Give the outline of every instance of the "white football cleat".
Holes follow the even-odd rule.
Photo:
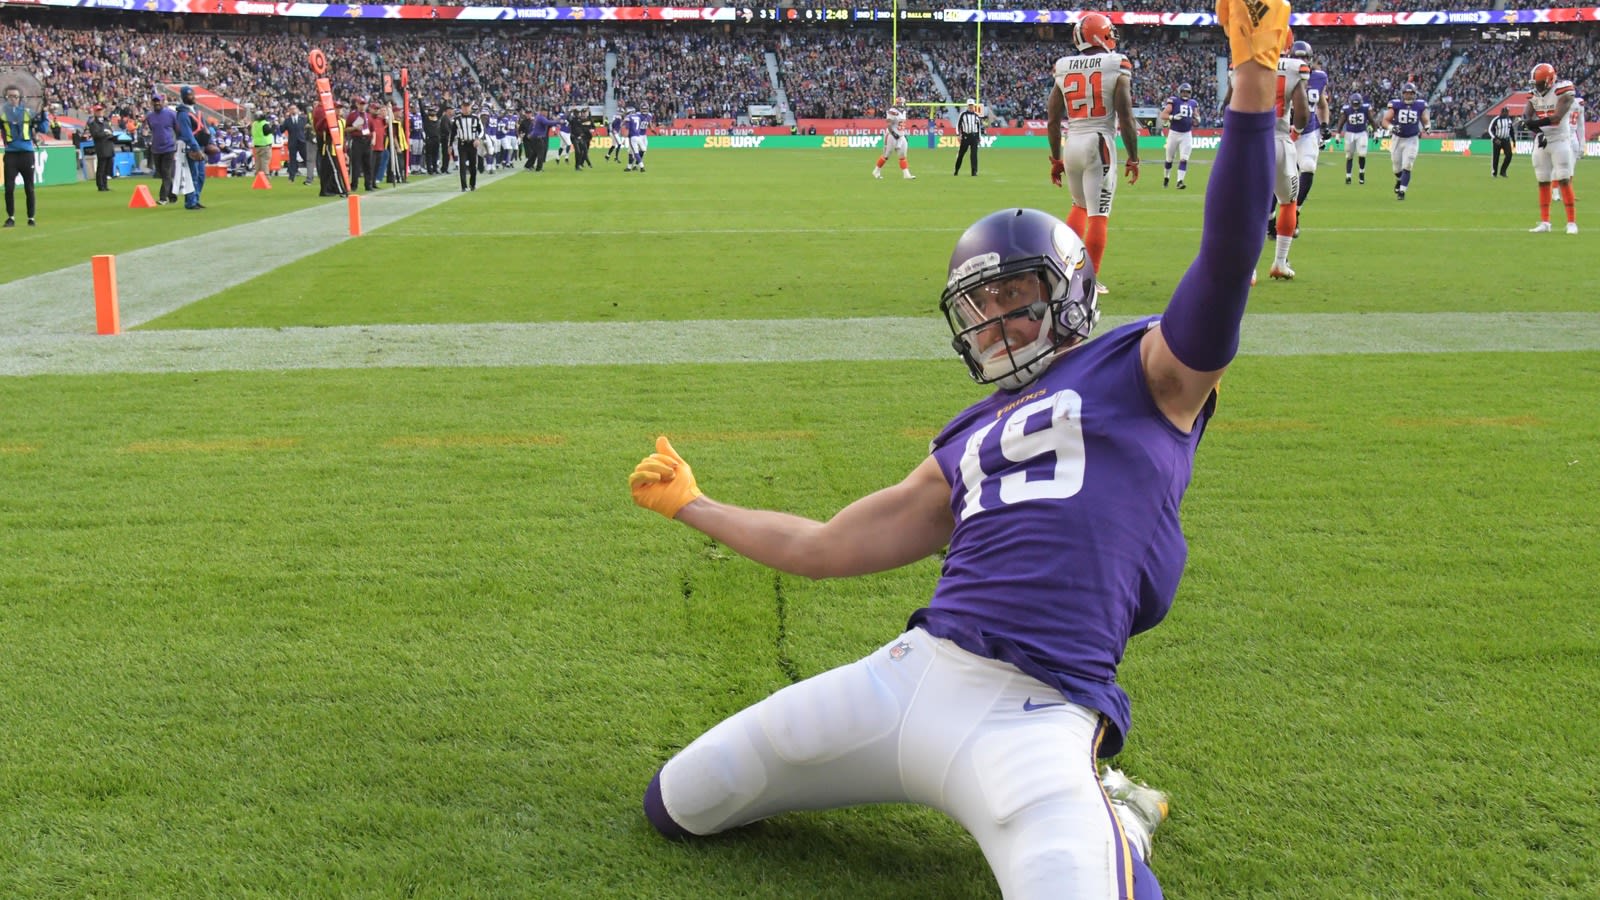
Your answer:
[[[881,180],[882,176],[880,168],[876,167],[872,171],[873,178]]]
[[[1578,225],[1574,222],[1568,222],[1566,226],[1566,233],[1570,235],[1578,234]]]
[[[1547,233],[1552,231],[1549,221],[1542,221],[1533,228],[1529,229],[1529,233]]]
[[[1271,278],[1275,279],[1292,280],[1296,274],[1294,270],[1286,263],[1282,264],[1274,264],[1271,269],[1269,274]]]
[[[1104,295],[1109,293],[1109,288],[1102,282],[1096,281],[1096,295]]]
[[[1102,776],[1101,781],[1129,841],[1137,846],[1143,859],[1149,861],[1153,848],[1152,841],[1153,833],[1169,814],[1168,796],[1163,792],[1133,781],[1118,769],[1108,768]]]
[[[1250,278],[1250,285],[1255,286],[1257,282],[1257,277],[1256,273],[1253,269]]]
[[[902,170],[903,178],[907,180],[915,180],[916,176],[909,172],[909,170]]]

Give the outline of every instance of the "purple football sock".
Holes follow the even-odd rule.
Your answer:
[[[684,840],[695,835],[674,821],[664,806],[660,784],[661,770],[657,770],[644,795],[644,809],[646,817],[662,836],[676,840]]]

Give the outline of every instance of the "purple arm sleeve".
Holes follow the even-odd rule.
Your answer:
[[[1275,157],[1273,112],[1242,113],[1229,109],[1225,114],[1224,133],[1207,188],[1200,251],[1177,287],[1161,319],[1161,332],[1176,359],[1193,370],[1205,372],[1225,368],[1235,355],[1252,274],[1265,241],[1263,215],[1273,190]]]

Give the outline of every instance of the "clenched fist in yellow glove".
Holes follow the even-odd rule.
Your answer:
[[[635,468],[629,477],[629,484],[634,501],[637,505],[655,511],[670,519],[675,518],[682,507],[702,496],[690,466],[673,448],[666,436],[656,438],[656,452],[644,458]]]
[[[1229,42],[1232,63],[1236,66],[1251,59],[1269,69],[1276,69],[1281,52],[1288,47],[1292,39],[1289,23],[1290,5],[1286,0],[1217,0],[1216,13],[1218,23],[1226,32]]]

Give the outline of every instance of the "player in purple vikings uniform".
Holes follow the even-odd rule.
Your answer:
[[[958,415],[934,438],[929,455],[901,482],[856,501],[826,522],[717,502],[701,494],[691,469],[664,436],[628,478],[635,503],[686,524],[756,562],[814,579],[887,571],[948,549],[933,597],[897,638],[860,660],[786,688],[717,725],[665,763],[645,791],[646,817],[665,837],[709,835],[783,812],[882,802],[916,802],[945,811],[975,836],[1008,900],[1072,897],[1159,899],[1161,890],[1146,865],[1151,833],[1165,815],[1165,796],[1110,769],[1097,777],[1096,758],[1117,754],[1130,727],[1129,701],[1115,678],[1130,636],[1158,625],[1172,604],[1187,555],[1178,513],[1220,378],[1235,354],[1251,276],[1263,244],[1258,216],[1274,189],[1276,68],[1289,20],[1285,0],[1220,0],[1217,11],[1236,64],[1234,88],[1207,191],[1200,251],[1163,312],[1088,340],[1097,318],[1095,275],[1084,244],[1063,221],[1039,210],[1007,209],[979,219],[956,243],[940,305],[973,378],[1000,390]]]
[[[1305,205],[1313,183],[1321,149],[1331,135],[1329,124],[1331,114],[1327,97],[1328,74],[1319,67],[1313,67],[1306,82],[1306,99],[1311,114],[1296,139],[1298,172],[1297,217]],[[1307,41],[1294,41],[1290,54],[1310,64],[1313,56],[1311,47]]]
[[[1158,117],[1159,123],[1167,128],[1163,182],[1163,188],[1168,186],[1174,161],[1178,162],[1177,186],[1179,190],[1186,189],[1186,170],[1192,147],[1192,130],[1199,114],[1199,104],[1192,96],[1192,86],[1186,82],[1180,84],[1178,94],[1168,98]]]
[[[619,112],[615,113],[610,120],[607,131],[610,143],[604,158],[609,161],[620,162],[624,143],[621,139],[621,134],[623,115],[619,107]]]
[[[1363,100],[1361,93],[1352,93],[1341,111],[1341,127],[1345,150],[1346,173],[1345,184],[1351,184],[1353,160],[1359,162],[1359,183],[1365,185],[1365,171],[1369,138],[1369,125],[1372,120],[1372,107]]]
[[[573,150],[571,132],[571,125],[569,115],[565,109],[560,109],[557,113],[558,129],[557,133],[559,142],[556,161],[558,164],[571,159]]]
[[[1391,129],[1391,149],[1392,169],[1396,179],[1394,191],[1397,199],[1402,201],[1406,198],[1413,168],[1417,155],[1421,130],[1431,127],[1427,103],[1419,98],[1416,84],[1407,81],[1402,87],[1401,98],[1391,100],[1384,116],[1383,126]]]

